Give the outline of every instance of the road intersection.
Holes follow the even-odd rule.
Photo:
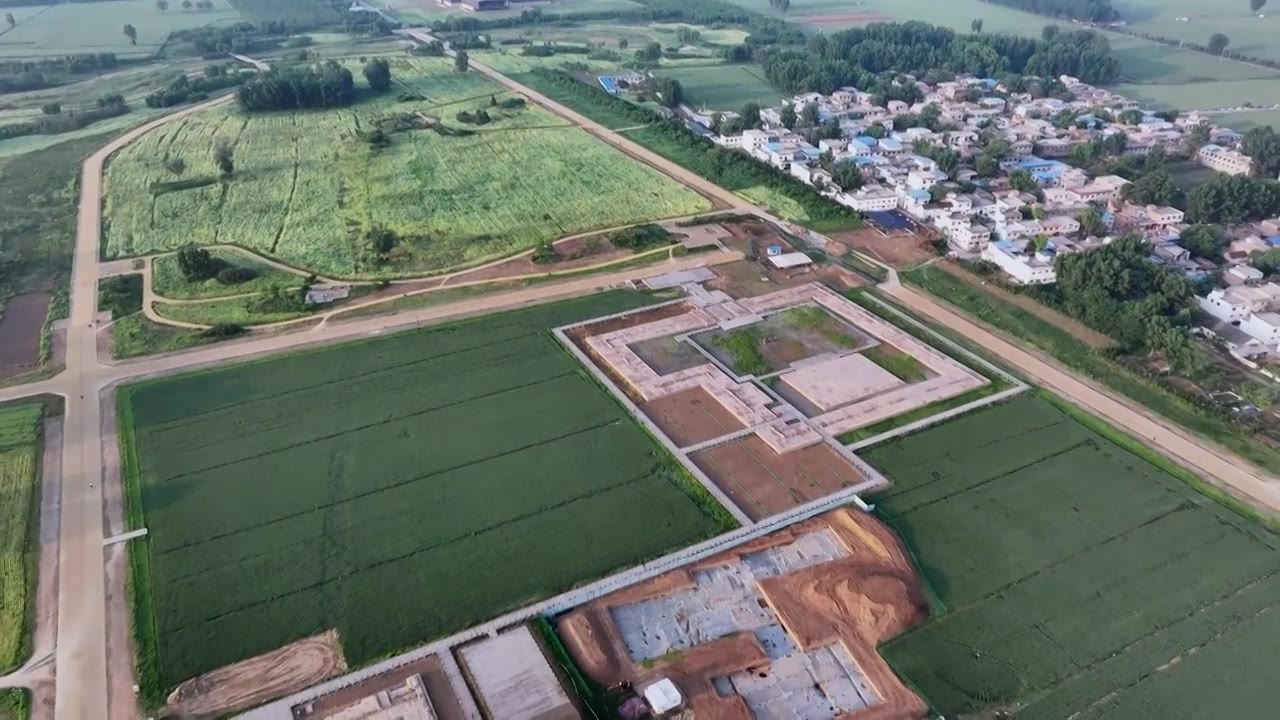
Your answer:
[[[108,657],[108,594],[124,597],[123,573],[108,574],[103,544],[109,527],[120,527],[120,477],[114,462],[114,417],[103,417],[113,406],[113,388],[119,383],[264,355],[304,346],[356,338],[587,293],[665,271],[706,263],[696,255],[660,265],[537,285],[388,316],[324,323],[312,329],[216,344],[190,351],[110,365],[99,358],[96,307],[98,279],[123,270],[119,263],[100,263],[103,167],[113,153],[158,126],[230,99],[224,97],[154,120],[119,137],[89,157],[83,165],[64,370],[50,379],[0,390],[0,402],[54,394],[64,399],[58,525],[55,628],[37,630],[56,640],[53,647],[54,715],[58,720],[131,720],[140,714],[135,702],[119,702],[117,693],[109,693],[109,665],[114,678],[132,678],[133,659],[125,642]],[[1046,358],[1019,347],[919,291],[900,285],[893,274],[883,290],[918,314],[950,328],[1001,357],[1007,364],[1204,474],[1208,478],[1280,513],[1280,484],[1252,465],[1151,413],[1130,407]],[[472,59],[473,68],[583,127],[604,141],[736,209],[778,221],[746,201]],[[32,663],[0,681],[0,685],[32,685],[50,673],[47,655],[38,653]],[[128,615],[110,618],[112,623],[127,628]]]

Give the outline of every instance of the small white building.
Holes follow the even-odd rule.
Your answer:
[[[861,187],[853,193],[842,193],[836,196],[836,201],[859,212],[869,212],[886,211],[896,209],[898,204],[898,197],[895,192],[883,187]]]
[[[1242,331],[1267,346],[1273,347],[1280,343],[1280,314],[1273,312],[1259,312],[1251,315],[1240,322],[1239,327]]]
[[[1030,248],[1020,249],[1008,241],[997,241],[986,245],[982,252],[982,258],[996,265],[1015,282],[1022,285],[1049,284],[1056,281],[1053,252],[1047,247],[1039,252],[1029,252]]]
[[[802,252],[792,252],[778,255],[772,255],[767,257],[767,261],[776,268],[782,270],[792,269],[809,266],[813,262],[811,258]]]

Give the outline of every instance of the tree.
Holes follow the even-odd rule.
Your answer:
[[[1037,234],[1032,239],[1032,245],[1035,252],[1038,253],[1044,250],[1049,241],[1049,237],[1043,234]]]
[[[1076,218],[1080,225],[1079,235],[1082,239],[1090,237],[1100,237],[1106,234],[1107,230],[1107,226],[1103,219],[1103,212],[1097,207],[1091,205],[1080,213]]]
[[[188,282],[195,282],[205,280],[215,276],[219,269],[219,265],[207,250],[193,245],[187,245],[178,251],[177,257],[180,271]]]
[[[884,126],[878,123],[874,123],[865,129],[865,135],[878,140],[887,137],[888,131]]]
[[[373,58],[363,66],[363,73],[371,89],[378,92],[383,92],[391,88],[391,72],[389,62],[384,58]]]
[[[979,177],[988,178],[992,177],[998,172],[999,166],[999,161],[991,155],[984,153],[975,158],[975,170]]]
[[[1221,56],[1229,44],[1229,40],[1228,36],[1222,33],[1215,33],[1210,36],[1207,47],[1210,53]]]
[[[1266,250],[1254,252],[1250,257],[1250,264],[1267,275],[1274,275],[1280,272],[1280,248],[1271,248]]]
[[[123,34],[130,40],[131,44],[136,46],[137,42],[137,29],[131,24],[125,24],[123,27]]]
[[[1168,170],[1158,169],[1146,173],[1124,188],[1122,194],[1128,201],[1141,205],[1173,205],[1180,195],[1180,190],[1174,177]]]
[[[47,116],[52,116],[61,114],[61,107],[59,103],[55,102],[51,102],[43,105],[41,109],[43,114]]]
[[[635,56],[638,61],[651,63],[659,61],[662,56],[662,48],[660,44],[656,42],[650,42],[643,48],[636,51]]]
[[[193,5],[191,0],[182,0],[181,6],[184,12],[189,12],[192,8]]]
[[[627,38],[621,38],[618,42],[618,48],[621,50],[626,50],[629,46],[629,42]]]
[[[788,129],[792,129],[796,126],[798,119],[797,114],[792,104],[788,104],[783,106],[780,112],[780,119],[782,126]]]
[[[366,230],[365,235],[366,246],[369,252],[379,261],[385,260],[399,243],[399,237],[395,232],[379,224],[375,224]]]
[[[1266,4],[1268,0],[1250,0],[1250,6],[1251,12],[1255,15],[1259,13]]]
[[[863,185],[863,181],[860,169],[856,163],[850,160],[843,160],[834,164],[832,168],[832,174],[834,182],[845,192],[851,192],[858,189]]]
[[[12,12],[7,12],[5,16],[6,22],[10,28],[16,27],[16,20]]]
[[[757,127],[760,123],[760,107],[757,103],[749,102],[744,105],[740,113],[740,120],[744,129],[752,129]]]
[[[1165,168],[1168,161],[1168,155],[1163,145],[1155,145],[1149,149],[1143,160],[1143,167],[1144,171],[1149,172]]]
[[[1028,171],[1020,169],[1012,171],[1009,175],[1009,181],[1012,188],[1021,192],[1035,192],[1039,189],[1039,185]]]
[[[984,23],[983,19],[979,18],[971,21],[971,31],[974,33],[981,33],[983,28]]]
[[[1280,137],[1271,126],[1262,126],[1250,130],[1245,134],[1241,150],[1252,158],[1253,164],[1252,170],[1255,175],[1268,178],[1276,178],[1280,173]]]
[[[1222,241],[1218,233],[1212,226],[1200,224],[1190,226],[1180,234],[1179,244],[1195,256],[1213,260],[1221,260]]]
[[[171,156],[165,159],[165,166],[167,170],[179,178],[184,174],[186,167],[185,160],[179,156]]]
[[[800,114],[800,120],[804,126],[814,126],[819,122],[820,114],[818,104],[811,102],[805,104],[802,108]]]
[[[162,12],[166,12],[169,7],[169,3],[168,0],[156,0],[155,4],[157,8]]]
[[[1136,126],[1140,124],[1144,116],[1141,110],[1133,109],[1121,111],[1118,117],[1118,121],[1123,124],[1131,126]]]
[[[220,174],[224,179],[230,177],[234,170],[234,148],[230,141],[224,137],[216,137],[213,146],[213,156],[215,165],[218,169]]]
[[[1211,132],[1211,126],[1207,121],[1203,121],[1186,132],[1183,140],[1184,150],[1188,155],[1193,156],[1205,145],[1209,143]]]
[[[1046,42],[1053,42],[1060,32],[1060,27],[1055,24],[1048,24],[1042,30],[1041,37]]]
[[[469,65],[469,58],[467,52],[464,50],[458,50],[455,55],[455,69],[459,72],[467,72]]]
[[[679,106],[682,101],[682,87],[680,82],[673,78],[664,76],[657,78],[654,82],[654,91],[661,105],[665,107],[672,108]]]

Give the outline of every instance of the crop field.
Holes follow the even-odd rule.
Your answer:
[[[256,277],[243,283],[228,285],[220,283],[215,279],[193,282],[187,281],[181,272],[176,255],[167,255],[154,259],[152,266],[152,282],[155,293],[163,298],[176,299],[195,299],[223,297],[260,292],[273,285],[300,286],[304,278],[263,263],[244,253],[232,250],[215,248],[210,250],[212,257],[230,267],[248,268],[257,273]]]
[[[372,4],[391,11],[391,14],[405,22],[420,22],[427,23],[451,17],[497,18],[519,16],[523,10],[517,6],[511,9],[486,11],[481,13],[477,13],[458,8],[445,7],[435,0],[375,0]],[[568,15],[615,10],[637,10],[643,7],[628,0],[575,0],[571,3],[554,5],[538,8],[545,13],[554,13],[558,15]]]
[[[391,58],[399,87],[386,96],[344,110],[246,115],[227,105],[164,126],[119,153],[107,172],[107,257],[120,257],[174,249],[188,242],[235,244],[332,277],[365,277],[422,274],[473,264],[518,252],[546,240],[598,228],[690,214],[708,209],[709,203],[698,194],[533,105],[516,110],[489,109],[497,120],[466,136],[448,136],[426,129],[391,133],[392,146],[374,151],[357,135],[382,119],[422,112],[454,127],[457,111],[488,107],[491,96],[504,96],[500,87],[476,73],[456,73],[448,59]],[[365,259],[362,231],[377,223],[397,232],[402,239],[390,262],[379,264]],[[229,182],[218,182],[209,149],[218,136],[233,142],[237,169]],[[208,184],[172,191],[152,187],[176,179],[166,168],[166,157],[185,161],[184,183],[203,178]],[[426,99],[400,102],[400,93],[414,93]]]
[[[28,650],[28,622],[34,590],[37,547],[33,530],[38,520],[38,480],[36,474],[39,439],[38,425],[43,415],[43,404],[33,404],[0,406],[0,675],[24,662]]]
[[[141,569],[139,620],[143,691],[150,696],[191,676],[336,626],[348,661],[357,666],[421,640],[437,637],[721,531],[726,517],[554,340],[548,328],[645,305],[649,296],[618,292],[126,388],[120,402],[130,494],[130,519],[149,528],[147,545],[133,556]]]
[[[1041,396],[1030,395],[873,448],[866,456],[892,479],[892,489],[875,499],[879,508],[900,530],[947,610],[926,624],[880,648],[882,653],[940,712],[950,717],[996,707],[1015,709],[1019,719],[1216,717],[1227,707],[1233,717],[1269,717],[1274,707],[1274,674],[1268,661],[1280,637],[1280,556],[1276,535],[1202,495],[1177,478],[1098,432],[1114,433],[1090,418],[1088,427]]]
[[[156,54],[172,31],[214,24],[230,24],[244,19],[224,0],[215,0],[215,10],[200,12],[183,12],[174,1],[170,10],[164,13],[157,9],[153,0],[114,0],[110,2],[92,2],[51,4],[45,8],[15,8],[15,18],[19,22],[11,29],[0,30],[0,58],[30,58],[82,53],[114,52],[121,57],[142,57]],[[126,22],[137,28],[137,45],[132,45],[121,29]]]
[[[335,10],[332,3],[325,0],[221,0],[240,11],[247,20],[257,23],[276,21],[282,21],[297,25],[309,25],[328,22],[337,22],[341,20],[340,12]]]
[[[696,109],[705,108],[716,110],[739,110],[745,102],[757,102],[764,106],[776,105],[783,96],[781,92],[770,85],[759,65],[736,65],[712,66],[692,66],[664,70],[660,74],[678,80],[681,84],[685,102]]]
[[[1230,39],[1229,49],[1254,56],[1280,61],[1280,49],[1274,41],[1275,34],[1280,31],[1280,9],[1271,4],[1263,8],[1261,18],[1254,15],[1250,10],[1248,2],[1222,2],[1218,0],[1116,0],[1113,4],[1126,20],[1130,30],[1205,45],[1210,35],[1217,32],[1225,33]]]

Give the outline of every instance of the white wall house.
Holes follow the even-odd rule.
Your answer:
[[[1015,282],[1023,285],[1048,284],[1056,281],[1056,274],[1054,270],[1054,256],[1044,251],[1032,254],[1025,254],[1015,249],[1014,245],[1006,241],[988,243],[982,252],[982,258],[995,264]]]
[[[1206,144],[1197,153],[1197,160],[1203,165],[1217,171],[1232,175],[1239,175],[1251,173],[1252,167],[1252,158],[1237,151],[1213,144]]]
[[[1262,312],[1252,314],[1240,323],[1239,329],[1268,346],[1276,346],[1280,341],[1280,314],[1272,312]]]

